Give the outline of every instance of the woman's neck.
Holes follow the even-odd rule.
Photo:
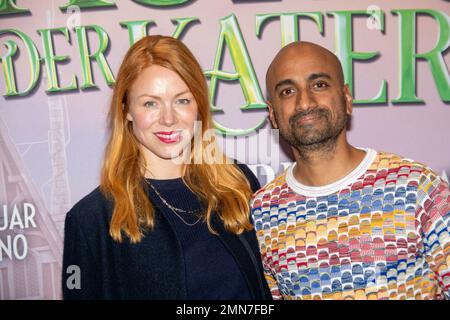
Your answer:
[[[169,179],[173,179],[180,178],[183,174],[183,167],[180,165],[174,166],[174,165],[162,163],[157,165],[155,164],[150,165],[146,165],[145,169],[145,173],[144,176],[149,179],[165,180]]]
[[[159,160],[152,159],[151,161],[147,161],[147,165],[145,167],[145,175],[144,173],[145,178],[161,180],[174,179],[182,177],[184,165],[182,164],[178,164],[174,161],[163,159],[157,159]]]

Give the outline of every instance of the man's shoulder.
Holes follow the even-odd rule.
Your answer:
[[[417,181],[417,187],[420,189],[432,189],[441,183],[445,184],[446,183],[442,177],[426,164],[421,162],[392,153],[384,152],[378,152],[377,161],[374,162],[378,170],[383,169],[387,169],[389,175],[389,170],[396,171],[398,176],[403,175],[407,176],[410,179]]]
[[[287,169],[286,169],[274,179],[266,184],[261,188],[253,195],[252,204],[253,204],[255,200],[260,199],[262,199],[265,195],[270,194],[274,194],[275,190],[286,187],[287,184],[286,179]]]
[[[393,153],[381,151],[377,153],[377,157],[373,164],[377,166],[386,169],[395,169],[399,168],[406,167],[410,168],[410,170],[420,173],[431,174],[437,175],[429,166],[422,162]]]

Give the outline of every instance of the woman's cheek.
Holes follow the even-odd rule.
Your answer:
[[[155,122],[156,118],[154,114],[149,113],[145,113],[138,116],[137,120],[137,124],[139,128],[143,129],[147,129],[151,127]]]

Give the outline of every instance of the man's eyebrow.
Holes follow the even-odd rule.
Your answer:
[[[326,78],[330,80],[332,79],[330,75],[326,73],[314,73],[310,75],[309,75],[307,79],[309,81],[315,80],[319,78]]]
[[[317,73],[314,73],[309,75],[307,79],[308,81],[312,81],[317,79],[320,78],[325,78],[331,80],[332,78],[329,74],[321,72]],[[291,85],[295,83],[292,79],[282,79],[284,80],[280,80],[275,86],[275,91],[280,87],[286,85]]]
[[[294,84],[294,81],[291,79],[286,79],[279,81],[275,86],[275,91],[280,87],[286,85],[290,85]]]

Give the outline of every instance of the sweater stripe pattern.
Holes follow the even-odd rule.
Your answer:
[[[344,178],[332,184],[321,187],[304,186],[296,180],[293,174],[295,164],[256,193],[250,203],[262,257],[265,276],[274,299],[450,299],[450,193],[448,184],[425,165],[388,153],[366,149],[366,156],[360,165]]]

